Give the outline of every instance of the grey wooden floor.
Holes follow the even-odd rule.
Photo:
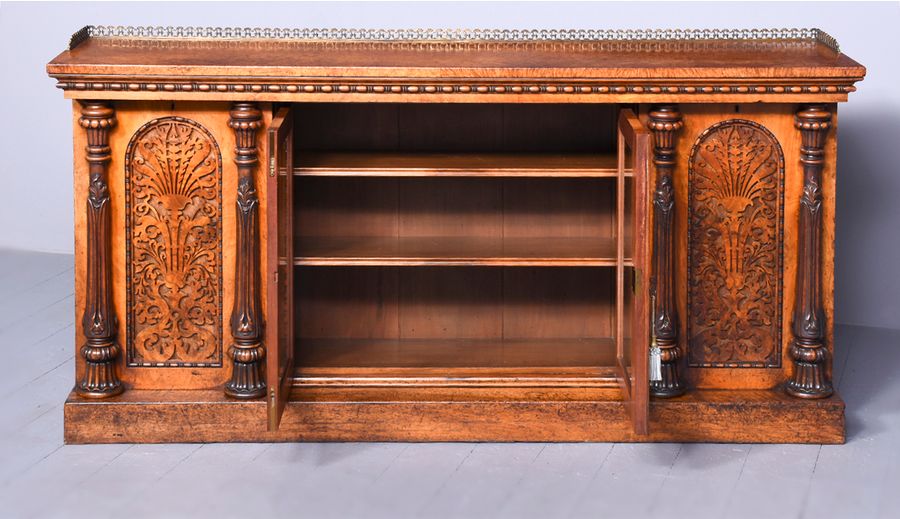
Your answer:
[[[626,444],[253,444],[64,446],[62,440],[62,404],[73,383],[73,271],[72,256],[0,251],[0,345],[4,368],[0,374],[0,517],[128,517],[392,517],[711,517],[795,517],[824,518],[900,517],[900,331],[844,326],[838,328],[837,385],[848,405],[848,442],[845,446]]]

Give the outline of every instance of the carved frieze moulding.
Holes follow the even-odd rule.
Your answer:
[[[688,311],[687,328],[690,365],[700,367],[779,367],[781,363],[782,318],[784,155],[776,137],[767,129],[751,120],[731,119],[712,125],[701,134],[692,148],[689,161],[688,244]]]
[[[127,333],[128,337],[127,362],[131,366],[216,367],[223,363],[222,330],[222,159],[220,150],[212,134],[197,122],[179,117],[166,117],[149,121],[133,135],[126,152],[126,197]]]
[[[64,91],[151,92],[178,92],[200,94],[210,93],[267,94],[371,94],[375,95],[422,94],[557,94],[561,95],[634,94],[655,95],[682,94],[740,94],[752,97],[763,94],[847,94],[855,91],[856,87],[851,84],[815,83],[754,84],[750,83],[680,84],[662,84],[651,81],[624,83],[620,82],[548,81],[537,83],[530,82],[486,81],[476,83],[464,82],[374,82],[370,80],[348,80],[344,82],[323,82],[312,80],[300,83],[294,81],[265,83],[246,83],[238,80],[222,82],[172,81],[150,81],[138,80],[125,82],[101,80],[90,78],[70,77],[59,81],[56,86]]]

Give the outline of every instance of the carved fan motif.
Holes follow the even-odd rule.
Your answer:
[[[178,117],[168,117],[152,121],[138,130],[132,138],[126,154],[126,185],[128,241],[126,254],[128,269],[128,359],[131,366],[220,366],[222,362],[221,231],[221,154],[212,135],[196,122]]]
[[[728,120],[707,128],[692,148],[689,165],[689,251],[688,324],[689,358],[693,366],[752,367],[776,367],[781,365],[782,249],[784,161],[782,150],[774,136],[764,127],[750,121]]]

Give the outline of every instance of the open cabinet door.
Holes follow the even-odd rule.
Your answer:
[[[268,131],[268,166],[266,187],[267,215],[267,260],[265,273],[267,312],[266,329],[268,394],[267,398],[268,430],[272,431],[277,429],[290,394],[294,367],[293,284],[293,185],[292,181],[293,147],[293,119],[289,108],[282,108],[276,115]]]
[[[649,222],[650,194],[649,185],[650,133],[641,123],[632,110],[625,109],[620,112],[618,123],[617,233],[618,237],[617,272],[617,316],[616,339],[620,382],[636,435],[648,434],[649,394],[650,302],[649,275],[651,236]]]

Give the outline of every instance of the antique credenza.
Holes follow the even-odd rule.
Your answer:
[[[866,69],[839,51],[836,41],[818,29],[665,31],[543,30],[353,30],[91,27],[80,30],[46,69],[73,104],[76,292],[76,384],[65,405],[65,439],[73,443],[362,440],[471,441],[694,441],[842,443],[845,406],[833,389],[833,287],[837,104],[846,100]]]

